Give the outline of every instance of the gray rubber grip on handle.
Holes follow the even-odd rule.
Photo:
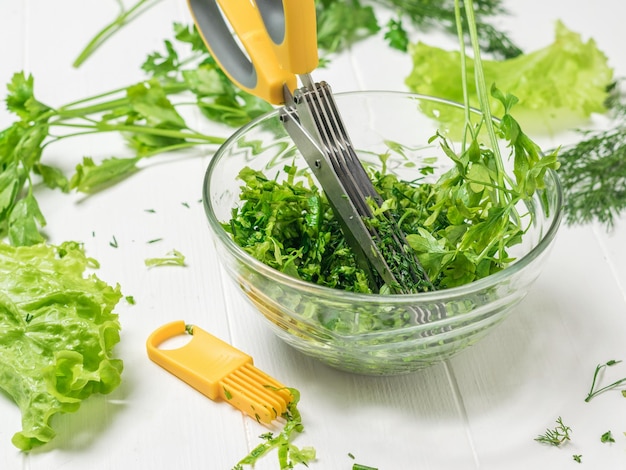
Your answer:
[[[245,87],[252,89],[257,85],[257,75],[254,66],[235,40],[223,17],[216,0],[189,0],[189,4],[192,9],[199,29],[206,42],[210,45],[211,50],[220,64],[235,80]]]
[[[282,0],[255,0],[266,29],[273,42],[278,45],[284,41],[286,25],[284,9]]]

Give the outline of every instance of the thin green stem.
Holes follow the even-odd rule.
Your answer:
[[[128,99],[126,96],[98,103],[80,107],[75,106],[96,101],[100,99],[109,97],[116,94],[125,93],[129,87],[123,87],[69,103],[56,110],[58,115],[69,118],[76,117],[108,111],[114,110],[128,104]],[[180,93],[188,89],[188,85],[183,82],[169,82],[167,83],[162,83],[161,86],[165,94],[168,95]]]
[[[486,128],[493,148],[499,181],[498,182],[501,186],[505,186],[503,177],[504,171],[502,158],[496,133],[489,101],[489,95],[484,74],[474,12],[474,5],[473,0],[464,0],[466,16],[467,16],[469,33],[474,55],[475,73],[475,79],[480,108],[484,118]],[[454,0],[457,4],[459,0]]]
[[[159,128],[137,125],[97,123],[96,125],[79,124],[73,123],[57,122],[53,125],[64,127],[88,129],[92,131],[81,132],[80,135],[85,135],[90,133],[107,132],[129,132],[161,136],[165,137],[185,139],[195,139],[202,142],[217,144],[221,144],[225,142],[226,138],[213,136],[191,131],[186,132],[174,129]],[[79,135],[75,133],[57,137],[59,139]]]
[[[599,374],[605,368],[620,363],[621,361],[610,360],[607,363],[597,366],[594,373],[590,390],[586,398],[585,397],[585,402],[589,402],[592,398],[604,392],[617,387],[623,384],[626,384],[626,378],[623,378],[612,383],[599,389],[595,389]]]
[[[121,87],[116,89],[111,90],[95,95],[84,98],[66,104],[60,109],[68,109],[81,104],[98,100],[104,98],[106,98],[112,95],[121,93],[126,91],[128,87]]]
[[[191,141],[193,142],[185,142],[174,145],[166,146],[156,149],[152,151],[140,154],[141,158],[148,158],[165,153],[180,150],[182,150],[199,146],[205,144],[204,142]]]
[[[124,97],[92,105],[86,106],[79,108],[68,108],[67,105],[62,107],[57,110],[57,114],[60,119],[70,119],[84,117],[88,115],[110,111],[121,108],[128,105],[128,98]]]
[[[119,2],[121,9],[120,14],[110,23],[102,29],[92,38],[74,61],[72,65],[76,68],[80,67],[101,45],[120,29],[131,21],[141,13],[140,9],[145,6],[144,10],[152,6],[150,2],[155,4],[161,0],[140,0],[127,11],[124,7],[121,1]]]
[[[468,84],[467,73],[467,61],[463,31],[460,6],[460,2],[457,0],[455,2],[455,16],[457,29],[458,39],[460,47],[461,76],[463,96],[465,119],[465,127],[462,139],[462,152],[466,151],[467,132],[469,131],[473,139],[475,137],[471,120],[471,112],[470,108]]]

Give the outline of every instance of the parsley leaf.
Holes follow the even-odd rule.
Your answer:
[[[384,37],[392,48],[405,52],[408,50],[409,40],[408,35],[402,24],[401,18],[396,19],[392,18],[388,21],[386,27],[386,31]]]
[[[337,52],[347,47],[354,42],[378,32],[380,28],[372,6],[363,6],[359,0],[318,0],[316,4],[317,10],[317,41],[319,47],[329,52]]]
[[[139,170],[140,160],[167,152],[183,150],[202,145],[218,145],[225,141],[224,137],[206,135],[191,128],[180,111],[181,107],[190,105],[188,100],[178,103],[174,98],[184,93],[191,94],[197,106],[206,118],[225,124],[238,127],[271,109],[271,105],[240,90],[228,80],[209,54],[195,28],[174,24],[175,39],[164,41],[165,52],[148,55],[143,68],[149,78],[120,89],[111,90],[57,107],[49,106],[35,99],[34,78],[21,72],[14,74],[7,87],[6,105],[8,110],[17,116],[17,120],[9,127],[0,131],[0,237],[8,236],[13,245],[30,245],[44,240],[41,229],[46,223],[32,191],[33,175],[40,177],[49,188],[94,193],[130,176]],[[72,175],[66,175],[59,169],[42,162],[44,149],[55,142],[95,133],[117,133],[126,139],[131,155],[123,157],[113,156],[83,156]]]
[[[602,443],[614,443],[615,441],[610,430],[604,433],[603,433],[600,439]]]

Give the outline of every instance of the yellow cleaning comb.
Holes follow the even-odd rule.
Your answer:
[[[254,366],[250,356],[196,326],[187,325],[182,321],[175,321],[159,328],[152,333],[147,341],[147,351],[150,359],[213,400],[222,399],[258,421],[268,424],[285,413],[293,397],[285,386]],[[158,348],[164,341],[185,334],[191,334],[193,338],[185,345],[176,349]]]

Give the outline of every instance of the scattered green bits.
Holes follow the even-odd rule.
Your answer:
[[[610,430],[602,434],[602,435],[600,439],[602,443],[611,443],[615,442],[615,440]]]
[[[270,432],[258,436],[264,441],[258,445],[246,456],[239,461],[233,468],[233,470],[243,470],[245,466],[253,467],[258,460],[273,449],[277,449],[279,469],[284,470],[293,469],[296,464],[302,464],[306,466],[316,458],[316,452],[314,448],[310,447],[297,447],[291,442],[296,433],[301,433],[304,429],[300,413],[297,407],[300,398],[300,394],[298,390],[293,388],[287,388],[294,398],[288,406],[287,412],[282,416],[286,421],[281,432],[276,435]]]
[[[185,256],[181,253],[174,249],[169,252],[163,257],[158,257],[145,259],[144,263],[147,267],[166,266],[185,266]]]

